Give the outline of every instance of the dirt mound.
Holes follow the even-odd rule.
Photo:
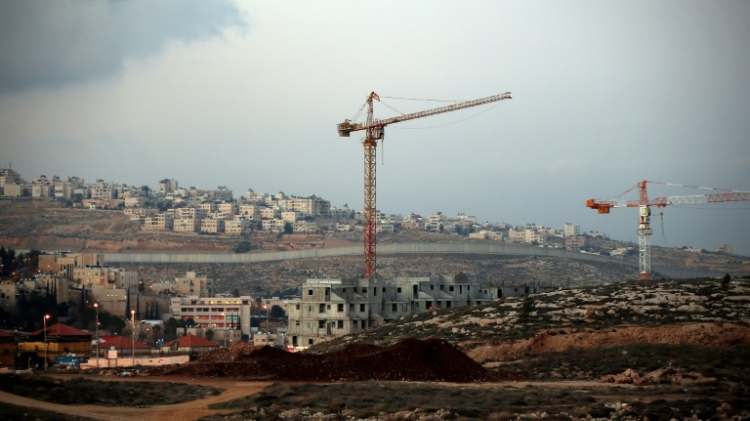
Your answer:
[[[234,377],[249,380],[310,381],[320,382],[333,381],[363,381],[370,380],[455,382],[460,383],[483,381],[496,381],[521,379],[518,374],[490,372],[446,341],[439,339],[408,339],[388,347],[355,344],[342,351],[319,355],[291,353],[267,346],[260,348],[223,349],[206,353],[197,361],[181,365],[160,367],[150,371],[149,375],[169,375],[219,377]]]

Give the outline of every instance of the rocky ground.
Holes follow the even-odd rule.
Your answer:
[[[407,337],[441,337],[457,345],[476,360],[484,362],[546,352],[617,346],[639,341],[649,343],[711,345],[728,345],[750,342],[750,279],[733,279],[727,282],[715,279],[613,283],[581,288],[563,288],[552,292],[500,299],[487,304],[412,316],[313,346],[310,352],[329,352],[355,342],[388,345]]]

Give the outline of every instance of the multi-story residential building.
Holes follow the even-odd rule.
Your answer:
[[[526,236],[525,229],[511,229],[508,231],[508,235],[507,240],[510,242],[517,243],[521,243],[525,242]]]
[[[492,300],[502,298],[531,294],[555,291],[559,287],[546,285],[516,284],[512,284],[508,285],[493,286],[483,285],[481,288],[482,293]]]
[[[716,248],[716,252],[719,253],[729,254],[733,254],[733,247],[729,245],[723,244],[725,245],[721,245]]]
[[[199,327],[217,329],[240,329],[243,334],[250,335],[251,310],[253,301],[251,296],[229,297],[212,297],[186,296],[171,298],[170,303],[171,316],[182,320],[192,319]]]
[[[21,179],[20,174],[15,171],[11,169],[0,169],[0,187],[11,184],[22,184],[23,180]]]
[[[0,188],[3,191],[2,195],[6,197],[18,197],[31,196],[31,191],[30,187],[24,184],[6,184]]]
[[[405,229],[410,230],[416,230],[423,229],[424,225],[424,222],[422,217],[413,213],[410,214],[410,215],[403,218],[401,222],[401,226]]]
[[[199,220],[203,219],[207,217],[208,211],[204,208],[186,207],[181,208],[175,208],[175,219],[187,219],[187,218]]]
[[[164,179],[159,181],[158,186],[158,190],[160,194],[165,195],[168,193],[175,193],[179,188],[177,180],[173,179]]]
[[[264,207],[260,209],[260,213],[261,219],[265,220],[268,219],[279,219],[281,215],[281,213],[280,209],[273,207]]]
[[[112,199],[116,198],[116,189],[113,183],[107,183],[102,180],[97,180],[96,182],[88,186],[90,193],[90,199]]]
[[[144,230],[153,231],[165,231],[172,230],[174,226],[174,217],[172,213],[165,212],[165,213],[154,214],[153,216],[144,218],[143,227]]]
[[[287,222],[280,219],[265,219],[261,221],[261,228],[263,231],[276,232],[284,232],[284,227]]]
[[[251,221],[246,219],[237,219],[225,221],[224,228],[224,233],[230,235],[242,235],[248,233],[250,230]]]
[[[580,235],[580,226],[572,223],[565,223],[563,229],[563,233],[564,237],[575,237]]]
[[[217,204],[214,202],[204,202],[200,204],[200,208],[205,210],[207,214],[210,213],[215,213],[217,209]]]
[[[255,221],[261,220],[261,214],[260,209],[261,209],[258,205],[254,205],[244,204],[245,205],[240,205],[239,210],[239,215],[244,218]]]
[[[282,211],[280,217],[281,215],[281,219],[287,222],[293,223],[297,222],[299,213],[298,211]]]
[[[230,215],[234,215],[238,213],[239,208],[237,204],[235,203],[228,202],[226,203],[221,203],[217,205],[217,211],[224,214]]]
[[[424,224],[424,229],[430,231],[441,232],[446,229],[446,225],[449,223],[446,216],[439,212],[436,214],[430,215],[425,219]]]
[[[327,216],[330,214],[330,202],[313,196],[313,197],[300,198],[294,197],[286,199],[283,205],[284,208],[289,211],[297,211],[304,215]]]
[[[187,271],[185,277],[179,277],[175,278],[175,291],[178,295],[187,296],[192,296],[196,295],[202,297],[207,297],[209,294],[209,289],[213,279],[202,276],[197,276],[195,271]]]
[[[116,288],[129,289],[138,285],[138,271],[129,271],[119,268],[112,268],[105,266],[84,266],[74,268],[73,273],[73,280],[88,288],[97,285],[105,289],[114,289]]]
[[[536,229],[530,228],[526,228],[524,231],[524,242],[528,244],[538,244],[540,245],[545,244],[545,236],[543,232]]]
[[[487,297],[482,293],[478,282],[449,280],[442,278],[397,278],[390,282],[376,277],[368,279],[308,279],[302,287],[302,298],[289,302],[288,309],[289,326],[288,334],[291,338],[291,345],[295,347],[307,347],[322,340],[336,336],[352,333],[402,317],[442,308],[462,307],[488,301]]]
[[[225,230],[225,221],[222,219],[204,219],[200,221],[200,232],[207,233],[223,233]]]
[[[303,221],[298,221],[293,224],[293,232],[296,233],[305,234],[316,233],[320,231],[319,226],[314,222],[301,220]]]
[[[568,249],[579,249],[584,248],[586,243],[585,238],[584,236],[574,236],[570,237],[566,237],[565,240],[565,247]]]
[[[16,285],[13,281],[5,280],[0,282],[0,306],[5,312],[13,314],[17,311],[17,293]]]
[[[142,197],[127,197],[123,199],[125,207],[130,208],[138,208],[144,206],[146,200],[145,198],[141,196]]]
[[[174,219],[173,232],[196,232],[200,231],[202,221],[199,219],[185,218]]]

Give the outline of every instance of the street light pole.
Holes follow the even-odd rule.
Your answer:
[[[45,315],[43,321],[44,343],[45,352],[44,355],[44,370],[46,371],[48,367],[48,355],[47,338],[46,331],[47,327],[46,323],[47,321],[50,317],[49,315]]]
[[[263,305],[263,307],[266,312],[267,316],[267,320],[266,327],[267,333],[271,334],[270,333],[269,324],[269,310],[267,305]]]
[[[94,303],[94,307],[96,311],[96,316],[95,320],[96,324],[95,331],[97,332],[95,333],[96,339],[96,361],[97,369],[99,366],[99,341],[98,328],[99,324],[98,319],[98,303]]]
[[[132,363],[132,367],[136,366],[135,365],[134,345],[135,341],[135,311],[131,309],[132,325],[132,334],[131,349]]]

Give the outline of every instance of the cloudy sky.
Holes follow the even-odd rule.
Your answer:
[[[156,187],[159,178],[176,178],[181,185],[208,189],[226,184],[238,196],[247,191],[323,196],[334,204],[361,208],[363,199],[363,155],[359,133],[339,139],[334,124],[354,116],[370,91],[389,97],[468,100],[511,91],[513,100],[389,126],[378,154],[378,209],[388,213],[468,213],[484,221],[503,221],[519,225],[531,222],[561,228],[566,221],[625,240],[636,241],[637,210],[619,208],[604,216],[584,207],[586,198],[611,198],[644,179],[750,191],[750,1],[464,1],[460,2],[268,1],[54,1],[0,1],[0,167],[11,166],[27,180],[45,174]],[[668,207],[654,221],[653,245],[697,246],[712,250],[724,242],[750,256],[750,202]],[[443,103],[385,99],[375,107],[376,118],[431,108]],[[695,194],[701,191],[652,186],[651,196]]]

